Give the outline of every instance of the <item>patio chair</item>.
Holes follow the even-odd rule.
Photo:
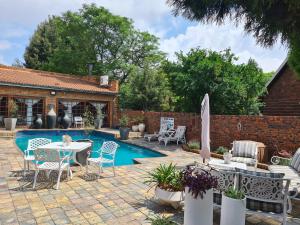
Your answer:
[[[232,150],[229,151],[233,154],[232,155],[231,161],[237,162],[244,163],[251,166],[255,166],[256,169],[257,167],[257,163],[258,147],[258,143],[253,141],[244,140],[240,141],[234,141],[233,144]]]
[[[271,161],[272,165],[269,166],[269,170],[272,172],[280,172],[285,174],[285,178],[290,179],[291,179],[291,188],[299,187],[300,181],[300,148],[298,148],[298,149],[295,153],[291,159],[279,157],[280,156],[272,156]]]
[[[70,166],[70,158],[71,152],[61,151],[60,150],[42,149],[39,148],[34,151],[35,156],[35,160],[38,162],[35,165],[35,173],[33,187],[35,189],[37,177],[40,170],[45,170],[49,172],[49,173],[54,170],[58,171],[58,175],[57,182],[55,189],[59,189],[61,175],[64,170],[67,170],[67,177],[69,181],[70,176],[72,180],[72,172]]]
[[[168,128],[168,124],[161,124],[160,129],[158,133],[155,132],[154,134],[146,134],[144,135],[144,139],[148,141],[149,143],[152,140],[156,140],[161,136],[162,136],[167,132]]]
[[[33,138],[35,139],[31,139],[28,141],[28,145],[27,148],[24,152],[24,169],[23,174],[25,177],[26,167],[27,165],[27,169],[29,172],[29,163],[30,161],[34,161],[35,159],[34,151],[39,147],[47,144],[51,143],[51,141],[50,139],[42,138]]]
[[[91,157],[87,158],[87,162],[86,164],[87,168],[86,171],[88,174],[88,168],[89,164],[95,164],[99,166],[99,176],[102,171],[103,173],[103,164],[109,164],[113,166],[113,172],[115,177],[115,155],[117,150],[119,146],[116,142],[110,141],[106,141],[105,143],[104,141],[101,147],[98,151],[91,151],[90,154],[94,152],[99,156],[97,157]]]
[[[177,141],[176,142],[178,146],[179,142],[184,143],[186,143],[185,133],[186,131],[186,126],[178,126],[176,130],[172,129],[169,129],[164,135],[159,137],[158,139],[159,143],[163,141],[165,143],[165,147],[169,142],[175,141]]]
[[[75,128],[78,128],[79,125],[81,129],[82,128],[84,127],[84,122],[82,117],[80,116],[75,116],[74,119],[74,124]]]

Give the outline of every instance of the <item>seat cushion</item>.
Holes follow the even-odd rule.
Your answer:
[[[38,167],[38,168],[42,170],[58,170],[59,168],[59,162],[45,162],[36,166]],[[61,165],[61,169],[62,169],[66,168],[69,164],[67,163],[62,163]]]
[[[255,159],[257,150],[257,142],[251,141],[234,141],[233,146],[233,157],[240,157],[251,158]]]
[[[232,156],[231,161],[235,162],[244,163],[251,166],[255,165],[255,161],[256,163],[255,159],[251,158],[239,157],[233,157]]]
[[[296,152],[293,157],[290,166],[291,164],[291,168],[292,166],[296,171],[300,172],[300,147]]]
[[[279,214],[283,212],[283,204],[279,203],[277,203],[267,202],[250,199],[247,198],[246,201],[246,208],[250,210],[266,212],[270,212]]]
[[[299,184],[300,186],[300,173],[295,170],[295,169],[290,166],[272,165],[270,165],[269,168],[270,171],[274,173],[274,172],[277,173],[279,172],[284,174],[284,178],[286,179],[290,179],[291,181],[291,183],[289,189],[296,188],[300,191]]]
[[[236,172],[246,174],[257,176],[259,176],[271,178],[282,178],[286,175],[283,173],[278,172],[280,171],[273,172],[272,171],[270,172],[253,171],[247,170],[236,168]]]

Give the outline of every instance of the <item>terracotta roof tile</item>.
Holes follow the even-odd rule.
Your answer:
[[[12,67],[4,66],[0,65],[0,84],[5,84],[25,86],[34,86],[38,88],[52,88],[55,90],[60,90],[60,89],[72,91],[89,92],[100,93],[113,94],[117,94],[118,90],[118,86],[116,81],[112,81],[110,87],[100,87],[98,78],[85,76],[79,76],[63,74],[50,72],[27,69]]]

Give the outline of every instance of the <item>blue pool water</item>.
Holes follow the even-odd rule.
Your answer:
[[[42,138],[40,137],[51,139],[53,142],[58,141],[62,141],[62,135],[67,134],[71,136],[74,141],[81,139],[91,139],[94,143],[93,147],[93,151],[98,150],[101,146],[104,141],[113,141],[117,142],[120,146],[117,151],[115,164],[118,166],[123,165],[127,165],[134,164],[133,158],[143,158],[160,157],[164,156],[164,155],[146,148],[140,147],[122,142],[115,139],[113,135],[100,132],[96,131],[92,131],[88,132],[83,130],[78,131],[74,130],[67,131],[63,130],[51,130],[49,131],[21,131],[17,132],[16,137],[16,143],[19,148],[23,151],[27,149],[28,141],[29,139],[38,138]]]

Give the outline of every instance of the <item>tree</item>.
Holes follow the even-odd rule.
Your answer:
[[[168,2],[173,8],[175,15],[181,14],[188,19],[206,22],[215,22],[219,24],[224,23],[226,16],[238,23],[245,22],[244,27],[245,31],[254,35],[259,43],[265,46],[271,46],[280,38],[282,42],[287,44],[290,48],[289,60],[291,65],[300,76],[300,38],[300,1],[294,0],[288,0],[284,1],[280,0],[253,0],[249,1],[239,0],[196,0],[168,0]]]
[[[270,75],[264,74],[254,61],[250,59],[247,64],[235,65],[237,58],[228,50],[219,52],[197,49],[192,49],[186,55],[181,52],[177,54],[177,63],[166,61],[163,65],[164,70],[168,75],[170,83],[171,89],[177,97],[175,111],[200,112],[201,102],[205,94],[208,93],[211,99],[211,110],[213,114],[259,114],[259,109],[262,105],[259,98],[265,92],[265,85]]]
[[[142,67],[136,67],[133,73],[129,78],[127,83],[125,83],[121,86],[120,93],[120,102],[121,108],[128,108],[136,110],[143,110],[147,111],[151,110],[158,111],[168,111],[172,110],[172,93],[169,88],[166,74],[160,69],[151,66],[151,62],[146,61]]]
[[[24,68],[24,63],[20,60],[21,59],[15,58],[14,62],[12,64],[13,67]]]
[[[27,67],[65,73],[83,75],[87,73],[87,63],[94,63],[93,74],[107,74],[118,79],[123,83],[127,78],[135,66],[139,66],[143,65],[143,61],[148,58],[159,59],[165,57],[158,47],[158,39],[154,36],[146,32],[141,32],[133,28],[133,23],[130,19],[112,14],[104,8],[92,4],[90,5],[85,5],[77,12],[72,12],[68,11],[59,17],[51,17],[46,21],[39,25],[30,42],[27,48],[24,56]]]

